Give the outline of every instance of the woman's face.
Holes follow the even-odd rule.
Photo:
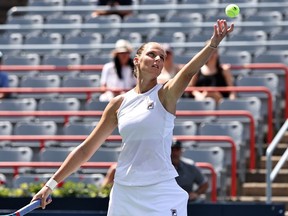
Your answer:
[[[146,44],[146,45],[142,53],[138,58],[137,60],[140,68],[140,71],[142,71],[146,74],[154,75],[152,76],[155,77],[159,76],[163,67],[165,58],[165,53],[161,45],[157,43],[152,43],[154,42]]]
[[[128,62],[130,58],[130,52],[124,52],[120,53],[117,53],[117,55],[121,65],[127,65]]]

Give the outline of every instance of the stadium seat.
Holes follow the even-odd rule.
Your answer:
[[[235,44],[239,43],[239,45],[235,45],[236,46],[231,45],[226,48],[227,56],[231,53],[246,51],[250,53],[252,55],[257,55],[266,51],[267,49],[267,45],[266,47],[265,43],[268,39],[267,33],[265,31],[261,30],[248,30],[242,32],[238,34],[231,34],[227,39],[228,42],[232,42]],[[248,42],[258,42],[256,43],[262,42],[262,44],[253,45],[249,44],[246,45],[240,42],[245,42],[243,41]]]
[[[44,22],[44,18],[42,15],[38,14],[30,14],[32,15],[27,15],[11,16],[7,16],[6,24],[25,25],[42,25]],[[9,33],[20,33],[24,35],[39,35],[42,33],[42,29],[40,28],[31,29],[27,28],[28,29],[22,28],[19,28],[15,29],[7,30],[4,32]]]
[[[272,100],[273,111],[274,117],[276,121],[276,127],[280,129],[280,120],[279,118],[281,114],[281,105],[280,101],[281,95],[280,97],[279,79],[277,75],[270,73],[266,73],[268,74],[258,75],[252,75],[245,77],[239,77],[236,81],[236,85],[239,86],[260,86],[267,87],[270,91],[272,95]],[[254,96],[260,97],[262,105],[261,114],[262,114],[264,118],[266,118],[268,114],[267,106],[268,102],[268,96],[264,93],[256,93],[242,92],[237,94],[241,97]]]
[[[8,33],[6,34],[2,34],[0,38],[0,45],[19,45],[23,44],[23,40],[24,36],[20,33]],[[16,55],[20,53],[22,51],[18,49],[3,49],[2,47],[1,51],[4,55],[8,54],[12,55]]]
[[[12,123],[8,121],[0,121],[0,135],[12,135],[13,127]]]
[[[189,136],[193,136],[197,134],[197,126],[195,122],[191,121],[184,121],[180,122],[176,122],[174,126],[173,133],[174,136],[182,135]],[[181,141],[183,148],[190,147],[196,142],[192,140],[190,141]]]
[[[81,65],[82,63],[82,58],[80,54],[76,52],[77,53],[71,53],[56,55],[44,55],[42,61],[42,65],[52,65],[61,67],[62,66],[77,65]],[[74,75],[79,73],[81,71],[77,70],[61,71],[56,70],[54,71],[44,71],[41,73],[58,75],[62,78],[63,76],[70,75]]]
[[[128,35],[132,33],[132,32],[136,32],[142,35],[142,41],[146,41],[148,35],[153,35],[159,33],[159,28],[157,27],[153,27],[153,24],[158,24],[161,22],[160,17],[158,14],[152,13],[148,13],[150,14],[134,14],[124,17],[123,21],[122,22],[123,24],[141,24],[141,26],[139,25],[139,27],[132,27],[122,28],[121,33],[121,35]],[[148,26],[144,26],[145,23]],[[142,26],[143,23],[143,28]],[[149,25],[149,29],[148,27]]]
[[[60,87],[61,83],[60,77],[57,75],[48,75],[40,74],[42,75],[27,76],[23,76],[20,82],[19,86],[25,88],[51,88]],[[57,96],[59,94],[57,93],[38,93],[34,92],[36,93],[19,93],[17,97],[20,98],[33,98],[37,99],[48,98],[53,98]]]
[[[26,146],[24,147],[4,147],[0,148],[0,162],[31,162],[33,157],[33,152],[31,148]],[[12,168],[0,168],[0,172],[4,174],[10,175],[14,173],[14,169]],[[18,171],[19,173],[23,173],[28,171],[32,169],[29,168],[19,168]]]
[[[212,164],[217,176],[217,189],[219,193],[217,194],[222,195],[225,193],[228,182],[227,184],[226,179],[227,181],[226,174],[227,171],[224,162],[226,157],[222,148],[218,147],[211,147],[209,148],[188,148],[184,149],[182,156],[185,158],[188,158],[196,162],[204,162]],[[205,172],[206,175],[209,175],[209,172]]]
[[[90,88],[100,87],[100,76],[96,74],[95,75],[81,74],[80,75],[72,76],[65,76],[63,79],[62,83],[62,87],[76,88],[79,87],[92,87]],[[76,98],[80,100],[86,100],[88,95],[85,93],[61,93],[61,96],[64,97],[72,97]]]
[[[41,64],[41,62],[40,55],[39,55],[35,53],[28,53],[30,54],[18,55],[4,55],[2,62],[2,65],[13,65],[17,66],[18,65],[37,66]],[[14,74],[20,77],[31,74],[32,75],[37,74],[38,72],[37,70],[19,71],[15,70],[17,71],[11,71],[8,73],[13,74]]]
[[[177,0],[141,0],[139,5],[147,6],[158,5],[163,5],[163,8],[158,10],[153,10],[152,12],[157,14],[160,16],[161,20],[162,20],[166,19],[164,18],[170,16],[176,13],[176,10],[172,9],[173,6],[177,5]],[[138,13],[140,14],[144,14],[151,13],[151,10],[139,10]],[[168,9],[162,9],[166,7],[171,7]]]
[[[75,46],[75,48],[67,50],[62,50],[63,53],[67,52],[71,53],[72,52],[76,52],[82,55],[84,55],[88,53],[92,53],[99,54],[101,50],[100,48],[92,48],[94,49],[87,48],[89,46],[98,45],[102,43],[102,34],[100,33],[94,32],[96,33],[87,34],[71,35],[69,34],[65,35],[63,44],[66,45],[71,45]],[[82,46],[86,46],[86,48],[82,48],[84,47]]]
[[[32,35],[25,37],[23,44],[27,45],[30,45],[34,47],[30,49],[29,48],[25,49],[25,52],[28,53],[35,53],[35,51],[38,55],[42,56],[46,54],[55,54],[55,55],[60,53],[60,49],[59,48],[55,48],[51,49],[52,46],[62,44],[62,35],[59,33],[44,33],[46,34],[36,35],[38,36]],[[40,46],[44,45],[49,47],[47,49],[43,48],[44,49],[39,48],[38,45]]]
[[[38,110],[43,111],[76,111],[80,110],[81,103],[80,102],[77,98],[56,98],[52,99],[41,99],[38,104]],[[56,122],[56,123],[63,124],[65,121],[65,117],[57,116],[53,117],[46,116],[48,117],[39,117],[39,119],[44,120],[52,120]]]
[[[220,57],[220,62],[224,64],[239,65],[239,66],[252,63],[252,56],[250,52],[246,51],[241,51],[237,52],[233,52],[225,53],[220,54],[219,59]],[[240,75],[246,75],[250,73],[252,71],[249,69],[240,69],[234,70],[232,69],[231,71],[233,76],[235,78]]]
[[[45,29],[44,32],[47,33],[59,33],[63,35],[77,35],[81,33],[81,29],[80,28],[76,28],[82,23],[82,16],[78,14],[62,15],[64,14],[56,16],[55,15],[49,16],[47,16],[45,20],[45,24],[59,24],[66,25],[75,24],[75,26],[76,27],[67,29],[65,28],[53,28],[53,27]]]
[[[107,28],[103,28],[96,26],[99,25],[109,25],[113,24],[114,25],[122,23],[120,15],[113,14],[112,15],[102,16],[93,17],[89,16],[88,18],[84,19],[83,23],[86,24],[96,24],[94,28],[91,28],[83,29],[82,32],[87,33],[100,33],[104,36],[109,35],[116,35],[120,33],[120,28],[115,27]]]
[[[0,102],[0,110],[3,111],[35,111],[37,108],[37,103],[36,99],[32,98],[22,98],[17,99],[1,99]],[[13,123],[17,123],[17,122],[26,120],[26,121],[34,119],[34,117],[32,116],[15,117],[11,116],[1,116],[0,119],[2,121],[9,121]]]
[[[13,178],[13,183],[12,183],[14,188],[20,188],[22,184],[42,184],[40,183],[44,184],[48,181],[51,176],[50,174],[27,174],[23,173],[18,175]]]
[[[219,102],[218,107],[219,110],[242,110],[249,111],[253,117],[254,119],[255,125],[255,129],[256,141],[259,155],[262,151],[263,139],[263,125],[265,125],[264,119],[261,113],[262,107],[263,106],[261,100],[257,97],[241,97],[233,100],[227,99],[223,99]],[[240,121],[244,126],[244,139],[246,140],[246,144],[251,138],[250,129],[250,121],[247,117],[237,116],[219,116],[216,120],[223,122],[236,121]]]
[[[202,111],[207,110],[205,111],[211,110],[215,110],[216,108],[216,103],[214,99],[210,98],[206,98],[206,99],[201,101],[195,100],[191,98],[181,98],[176,105],[176,110],[179,111],[183,110],[188,111]],[[189,120],[193,121],[198,124],[204,121],[211,121],[215,119],[215,117],[211,116],[181,116],[177,117],[176,122],[180,122],[184,120]]]

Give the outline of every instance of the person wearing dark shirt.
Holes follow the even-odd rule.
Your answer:
[[[9,78],[7,73],[2,71],[0,71],[0,87],[3,88],[9,87]],[[0,91],[0,99],[3,98],[9,98],[10,96],[10,94],[2,93]],[[2,64],[2,59],[3,55],[1,51],[0,53],[0,64]]]
[[[111,7],[110,10],[103,11],[97,10],[92,13],[92,17],[95,17],[100,15],[104,15],[117,14],[121,16],[121,18],[123,18],[127,15],[131,14],[133,12],[130,10],[113,10],[113,7],[120,6],[129,6],[133,4],[132,0],[98,0],[98,6],[109,6]]]
[[[233,77],[230,69],[230,65],[228,64],[222,64],[220,63],[219,54],[217,49],[215,49],[215,50],[208,60],[205,65],[202,66],[200,70],[192,79],[189,85],[189,87],[219,87],[234,86],[233,81]],[[192,97],[193,97],[197,100],[202,100],[208,97],[212,98],[216,100],[216,102],[223,98],[235,99],[236,95],[235,96],[235,92],[220,92],[214,91],[216,92],[198,91],[193,91],[192,93]]]
[[[207,178],[195,164],[195,163],[192,159],[182,157],[182,146],[181,142],[177,141],[176,141],[172,143],[172,148],[171,155],[172,163],[176,169],[178,173],[179,177],[176,177],[176,180],[179,186],[186,191],[189,195],[189,201],[200,201],[201,199],[201,195],[205,194],[208,188],[208,182]],[[196,190],[194,190],[194,189],[196,185]]]

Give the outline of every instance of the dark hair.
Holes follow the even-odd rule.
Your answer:
[[[123,78],[122,71],[122,67],[120,63],[120,61],[117,55],[116,55],[113,60],[115,65],[117,75],[119,79],[122,79]],[[131,67],[132,71],[132,75],[134,74],[133,71],[134,66],[132,58],[129,58],[127,65]]]

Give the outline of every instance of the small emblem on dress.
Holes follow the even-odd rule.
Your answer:
[[[171,216],[177,216],[177,210],[175,209],[171,209]]]

